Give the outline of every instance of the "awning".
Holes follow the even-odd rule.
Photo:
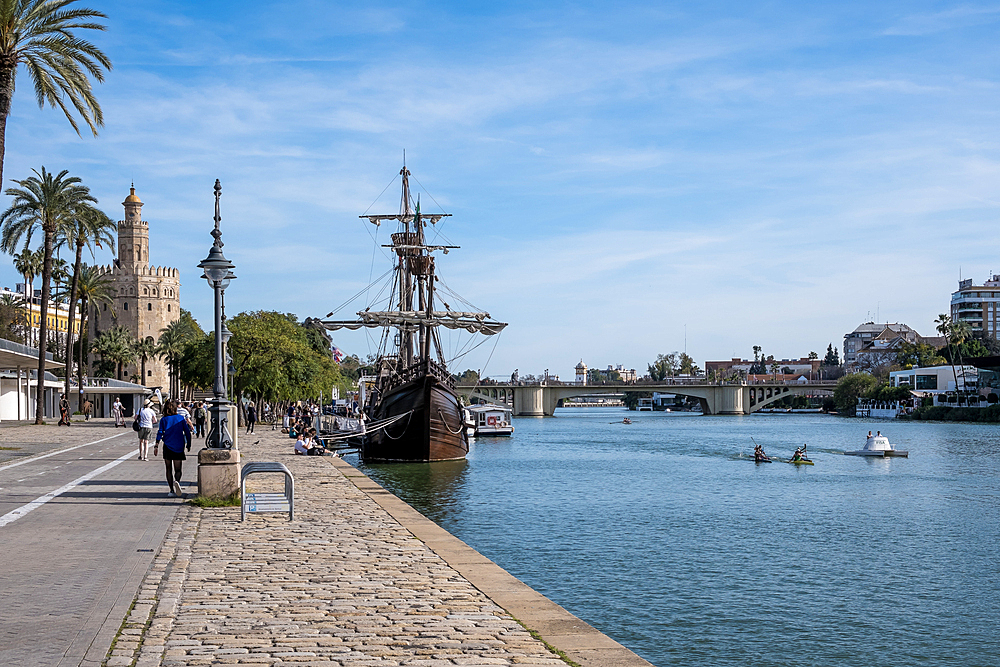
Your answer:
[[[26,370],[37,369],[38,363],[38,349],[4,339],[0,339],[0,369],[15,369],[19,367]],[[64,367],[65,363],[54,361],[52,353],[46,353],[45,369],[52,369]]]

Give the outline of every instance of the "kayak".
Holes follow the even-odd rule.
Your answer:
[[[802,459],[798,460],[790,460],[786,462],[796,465],[814,465],[814,461],[807,459]]]
[[[755,458],[755,463],[767,463],[772,462],[772,459],[768,458]]]

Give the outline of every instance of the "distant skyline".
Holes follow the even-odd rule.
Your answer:
[[[438,203],[454,216],[442,224],[447,239],[462,248],[437,261],[447,285],[509,326],[502,336],[452,364],[452,371],[483,368],[489,376],[550,372],[570,379],[580,358],[593,368],[620,364],[643,372],[657,354],[685,350],[698,361],[752,356],[753,344],[780,359],[820,354],[863,321],[903,322],[930,336],[961,275],[979,283],[1000,270],[998,215],[1000,171],[998,48],[1000,5],[938,2],[838,3],[563,3],[195,2],[156,0],[142,3],[82,2],[109,15],[107,32],[93,36],[116,66],[97,91],[107,122],[99,138],[77,137],[58,110],[38,110],[23,69],[7,127],[4,189],[42,166],[81,177],[116,221],[133,180],[150,226],[150,263],[180,268],[182,305],[209,329],[213,299],[196,266],[211,245],[214,181],[221,178],[224,246],[239,276],[227,293],[227,313],[264,309],[322,318],[388,268],[361,213],[397,209],[396,184],[379,197],[401,167],[403,149],[426,208]],[[374,348],[362,332],[335,333],[337,347],[363,357]],[[9,258],[0,263],[3,286],[20,282]]]

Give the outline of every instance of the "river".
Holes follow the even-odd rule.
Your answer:
[[[513,438],[475,439],[467,461],[432,464],[360,466],[368,475],[532,587],[656,665],[858,665],[1000,665],[1000,427],[994,425],[872,421],[811,414],[714,417],[680,413],[629,413],[623,409],[559,408],[554,418],[517,418]],[[909,458],[875,460],[841,455],[844,450],[860,449],[868,430],[881,429]],[[772,456],[787,456],[804,442],[816,466],[752,463],[753,437]]]

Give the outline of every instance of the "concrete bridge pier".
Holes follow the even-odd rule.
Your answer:
[[[513,416],[552,416],[558,404],[559,398],[555,391],[543,386],[529,386],[525,387],[519,387],[513,393]]]

